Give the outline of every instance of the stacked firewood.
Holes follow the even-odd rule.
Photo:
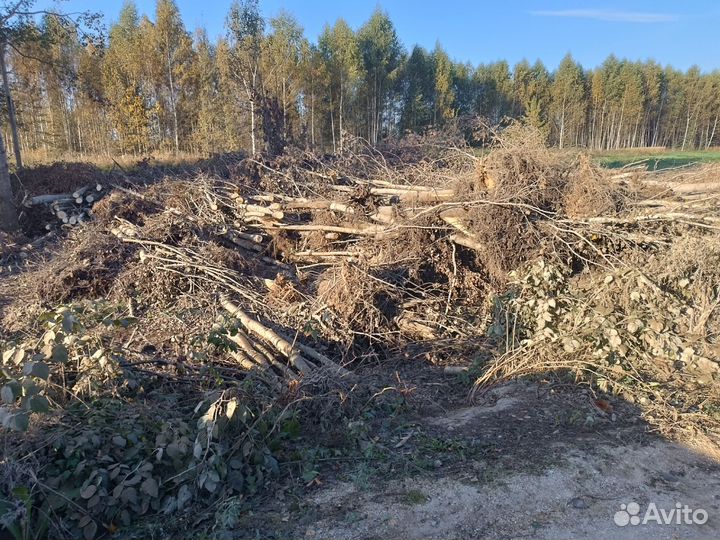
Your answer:
[[[105,196],[108,192],[107,187],[99,182],[82,187],[71,193],[41,195],[28,198],[23,205],[27,208],[45,207],[57,219],[57,223],[47,223],[44,228],[51,231],[57,224],[73,226],[90,220],[93,205]]]

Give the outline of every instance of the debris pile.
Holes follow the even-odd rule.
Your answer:
[[[0,281],[6,304],[0,318],[0,338],[6,375],[3,416],[6,427],[25,428],[27,414],[47,409],[39,394],[62,406],[84,396],[127,396],[177,385],[203,399],[192,414],[203,415],[196,434],[185,422],[164,426],[160,437],[168,481],[146,469],[143,485],[167,488],[168,513],[179,508],[201,488],[212,493],[233,473],[221,464],[247,458],[234,443],[223,442],[217,431],[250,396],[267,396],[283,410],[269,429],[272,434],[291,406],[332,394],[335,406],[348,400],[347,383],[359,389],[356,367],[391,358],[455,366],[471,364],[480,345],[495,356],[474,368],[480,375],[472,395],[503,378],[567,371],[601,393],[616,394],[637,404],[653,427],[716,452],[720,445],[719,300],[720,243],[717,170],[709,167],[660,173],[602,170],[583,155],[558,154],[544,147],[535,131],[512,125],[488,154],[479,158],[468,149],[417,138],[380,150],[354,144],[354,152],[330,158],[297,151],[269,160],[249,158],[223,166],[224,175],[174,176],[107,191],[96,182],[70,196],[44,200],[60,220],[92,214],[92,221],[68,229],[56,244],[30,254],[23,270]],[[238,440],[260,441],[255,431],[262,415],[248,405]],[[111,512],[127,489],[102,482],[104,511]],[[245,471],[252,482],[273,467],[267,448],[258,450],[263,473]],[[154,488],[137,508],[162,505]],[[23,395],[22,376],[34,379],[33,395]],[[74,336],[80,327],[92,340]],[[62,372],[63,385],[50,383]]]

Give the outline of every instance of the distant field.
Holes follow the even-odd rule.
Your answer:
[[[623,150],[612,152],[603,152],[594,154],[597,160],[604,166],[610,168],[620,168],[632,164],[646,164],[649,170],[656,170],[682,166],[694,163],[720,162],[720,149],[715,148],[707,151],[677,151],[673,150],[644,152],[641,150]]]

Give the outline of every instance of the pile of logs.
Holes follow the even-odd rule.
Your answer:
[[[87,221],[91,218],[93,205],[105,196],[108,192],[107,187],[99,182],[94,184],[82,187],[71,193],[41,195],[27,198],[23,205],[27,208],[45,206],[61,225],[73,226]],[[45,225],[46,230],[54,229],[54,224],[50,223]]]

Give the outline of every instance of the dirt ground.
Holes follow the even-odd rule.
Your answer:
[[[632,405],[614,401],[599,408],[587,389],[545,381],[506,384],[488,392],[477,405],[439,403],[418,407],[416,416],[397,426],[383,443],[395,454],[393,465],[373,475],[374,462],[349,464],[321,473],[317,481],[291,495],[283,491],[245,519],[228,537],[255,537],[333,539],[408,538],[551,538],[720,538],[720,466],[691,450],[651,434]],[[679,504],[708,512],[706,524],[659,524],[651,520],[644,524],[619,526],[614,521],[615,514],[632,502],[639,504],[641,519],[651,502],[667,512]],[[429,380],[417,383],[418,394],[443,384]],[[398,453],[418,467],[412,467],[397,458]]]

